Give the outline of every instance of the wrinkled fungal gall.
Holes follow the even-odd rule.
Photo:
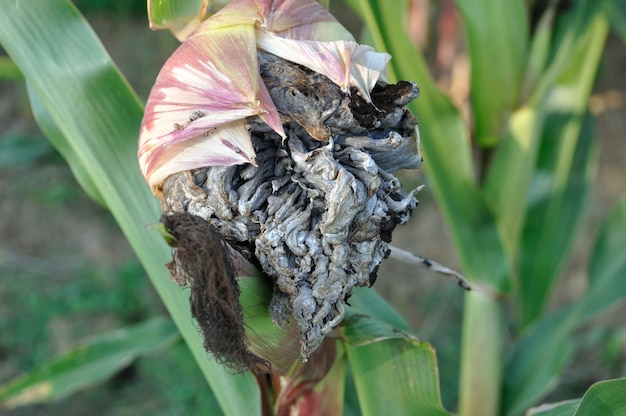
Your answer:
[[[274,282],[276,294],[269,311],[277,325],[294,320],[300,332],[302,358],[306,360],[343,318],[344,304],[355,286],[370,286],[375,280],[379,264],[388,254],[392,232],[396,225],[406,223],[417,203],[413,191],[404,195],[397,178],[390,172],[397,169],[418,167],[420,163],[416,120],[404,106],[420,94],[414,84],[379,85],[372,91],[372,102],[367,104],[359,94],[342,92],[337,86],[319,74],[265,53],[260,53],[261,74],[282,117],[287,139],[283,139],[256,118],[250,118],[247,123],[256,155],[256,165],[209,166],[170,176],[163,185],[163,212],[179,212],[201,217],[234,248],[262,270]],[[284,94],[297,84],[299,91],[316,90],[315,94]],[[226,262],[216,262],[212,267],[229,267]],[[236,301],[234,288],[229,299]],[[233,319],[241,316],[233,313],[228,316]],[[312,136],[321,132],[329,137]],[[283,86],[285,72],[288,84]]]

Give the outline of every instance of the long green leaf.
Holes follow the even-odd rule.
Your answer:
[[[170,320],[163,318],[153,318],[147,322],[131,327],[116,330],[112,332],[96,336],[74,349],[29,373],[0,386],[0,408],[8,409],[20,406],[52,401],[64,398],[78,390],[94,385],[107,379],[142,355],[151,354],[170,345],[181,337],[175,326]]]
[[[533,29],[533,35],[530,41],[528,56],[528,61],[525,71],[520,102],[526,104],[532,93],[537,87],[537,83],[539,79],[544,72],[548,64],[551,50],[551,44],[553,36],[555,14],[556,16],[555,4],[551,4],[540,18]],[[534,103],[542,103],[541,98]]]
[[[355,288],[352,295],[349,300],[351,307],[349,310],[352,310],[356,313],[360,313],[375,317],[375,318],[395,327],[404,330],[408,330],[408,325],[402,316],[385,300],[378,293],[375,289],[367,288]]]
[[[626,379],[604,380],[591,386],[582,399],[571,400],[563,402],[540,406],[529,410],[528,416],[576,416],[621,415],[625,414],[626,404]]]
[[[610,9],[609,13],[611,24],[612,30],[613,28],[626,44],[626,2],[619,0],[610,0]]]
[[[589,287],[581,299],[573,305],[553,314],[546,315],[532,326],[517,344],[515,351],[511,357],[505,371],[505,387],[503,401],[503,413],[509,415],[517,415],[522,413],[524,409],[535,402],[555,384],[563,367],[569,360],[573,351],[570,339],[572,332],[578,327],[626,299],[626,258],[622,255],[626,242],[626,195],[620,201],[603,226],[592,256],[589,274],[590,278]]]
[[[621,415],[625,414],[626,404],[626,379],[604,380],[592,385],[582,398],[563,402],[540,406],[529,410],[528,416],[576,416]]]
[[[607,0],[577,0],[572,7],[563,12],[558,13],[554,26],[551,45],[552,49],[545,68],[538,77],[530,96],[529,103],[534,106],[545,100],[548,94],[553,87],[562,77],[567,68],[575,68],[576,64],[585,61],[580,61],[581,45],[585,36],[589,34],[589,26],[593,24],[598,15],[608,15]],[[596,52],[602,52],[601,48]]]
[[[32,87],[30,83],[27,83],[27,89],[32,112],[35,119],[48,140],[65,159],[82,189],[93,199],[103,205],[107,205],[99,190],[97,184],[90,174],[83,160],[75,154],[74,149],[70,143],[56,124],[47,108]]]
[[[589,121],[584,124],[587,104],[608,30],[608,24],[604,13],[598,13],[593,21],[586,27],[586,31],[579,41],[575,57],[561,76],[557,85],[549,94],[545,109],[548,113],[535,174],[532,181],[528,204],[528,214],[524,225],[520,269],[520,302],[522,310],[522,323],[526,325],[539,316],[560,269],[573,242],[577,228],[580,223],[595,170],[597,151]],[[571,30],[575,32],[579,28],[572,25]]]
[[[502,131],[509,115],[518,102],[528,44],[528,23],[527,8],[523,0],[486,0],[477,2],[472,0],[457,0],[456,4],[462,16],[471,62],[471,98],[477,144],[481,146],[493,146],[499,143]]]
[[[569,361],[574,351],[573,346],[568,341],[573,330],[579,322],[575,309],[568,308],[558,312],[546,315],[531,326],[523,338],[516,343],[514,352],[509,359],[504,371],[502,406],[501,414],[509,416],[521,416],[529,406],[533,405],[547,392],[555,386],[563,368]]]
[[[587,317],[596,316],[619,302],[623,302],[626,297],[626,258],[623,253],[626,246],[626,196],[623,196],[603,225],[601,233],[595,245],[592,255],[589,271],[589,288],[579,303],[580,315]]]
[[[529,107],[523,107],[512,114],[506,134],[490,166],[485,186],[485,191],[496,216],[508,257],[514,261],[518,248],[520,234],[526,213],[526,201],[537,156],[545,116],[542,114],[542,110]]]
[[[522,249],[520,267],[520,283],[519,292],[523,324],[527,325],[540,315],[573,243],[584,213],[588,196],[593,182],[597,158],[597,144],[590,126],[592,121],[588,119],[579,139],[573,141],[576,146],[574,155],[569,154],[567,140],[557,137],[563,125],[560,119],[552,117],[548,124],[545,138],[552,132],[554,137],[542,141],[538,168],[533,178],[531,193],[529,197],[528,212],[522,235]],[[557,173],[559,164],[572,164],[566,173]],[[566,181],[560,182],[561,176]]]
[[[225,369],[207,356],[197,330],[193,324],[186,295],[170,282],[168,274],[163,265],[170,255],[170,250],[154,231],[147,230],[146,225],[157,221],[159,216],[158,204],[140,175],[136,159],[136,139],[143,110],[136,96],[115,67],[101,44],[89,26],[68,1],[51,0],[34,4],[2,0],[0,18],[0,43],[21,70],[30,86],[47,109],[54,124],[72,150],[72,154],[82,162],[87,182],[96,184],[97,191],[113,214],[138,256],[205,375],[225,413],[235,415],[260,413],[260,394],[253,376],[230,375]]]

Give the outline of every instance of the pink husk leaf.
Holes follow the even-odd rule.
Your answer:
[[[164,163],[160,159],[170,153],[175,145],[194,139],[196,147],[201,137],[208,141],[199,149],[206,153],[187,161],[190,155],[188,151],[176,158],[176,172],[191,169],[198,160],[214,158],[221,151],[225,152],[224,161],[244,163],[253,159],[249,155],[232,157],[232,148],[244,149],[235,143],[230,149],[222,142],[202,134],[215,127],[251,116],[257,115],[282,136],[284,132],[277,112],[267,90],[258,73],[254,29],[248,26],[239,26],[232,28],[197,33],[182,44],[162,68],[149,98],[142,123],[139,144],[139,160],[144,175],[154,190],[163,179],[162,175],[153,176],[154,170],[161,167]]]
[[[167,177],[175,173],[205,166],[232,165],[248,163],[255,164],[255,154],[244,120],[236,120],[236,121],[206,130],[197,136],[181,142],[166,146],[158,146],[153,149],[145,149],[139,160],[141,165],[149,174],[150,185],[155,196],[161,194],[160,186]]]

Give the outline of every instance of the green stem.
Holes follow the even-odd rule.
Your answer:
[[[502,312],[500,304],[495,300],[477,292],[469,292],[465,297],[461,365],[459,416],[495,416],[499,414],[501,390],[502,356],[502,341],[503,337]]]

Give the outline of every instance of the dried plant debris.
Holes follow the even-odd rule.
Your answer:
[[[400,181],[389,172],[402,168],[418,168],[421,162],[416,120],[404,106],[419,95],[416,85],[406,82],[390,85],[380,83],[374,87],[369,103],[355,90],[346,93],[322,75],[269,54],[259,52],[261,75],[281,115],[287,137],[285,141],[256,117],[246,120],[256,154],[256,165],[210,166],[173,175],[164,182],[162,204],[165,213],[185,213],[200,217],[209,222],[233,248],[262,269],[274,281],[275,289],[270,312],[276,324],[282,326],[294,319],[299,329],[302,359],[306,360],[343,318],[345,303],[355,286],[369,286],[375,281],[378,266],[388,254],[391,234],[396,225],[406,223],[416,205],[415,190],[405,194],[400,190]],[[203,276],[220,280],[216,282],[190,283],[193,298],[201,298],[211,302],[237,302],[235,284],[202,266]],[[237,307],[218,306],[207,312],[197,311],[196,319],[241,319]],[[189,253],[184,256],[199,259],[220,254],[215,250],[207,254]],[[222,260],[215,260],[214,264],[220,271],[229,265]],[[212,234],[203,232],[213,246],[218,240]],[[193,242],[202,250],[208,243]],[[213,332],[215,323],[209,323],[209,332]],[[189,233],[200,235],[192,229],[185,229]],[[219,291],[208,295],[207,290]]]
[[[190,295],[191,311],[201,330],[205,341],[205,348],[212,353],[217,360],[237,371],[267,367],[267,364],[248,351],[244,327],[242,310],[239,301],[239,288],[237,283],[229,246],[211,224],[207,220],[188,213],[172,213],[161,217],[161,222],[165,225],[166,229],[175,239],[175,252],[173,260],[167,265],[172,277],[178,284],[190,287]]]

